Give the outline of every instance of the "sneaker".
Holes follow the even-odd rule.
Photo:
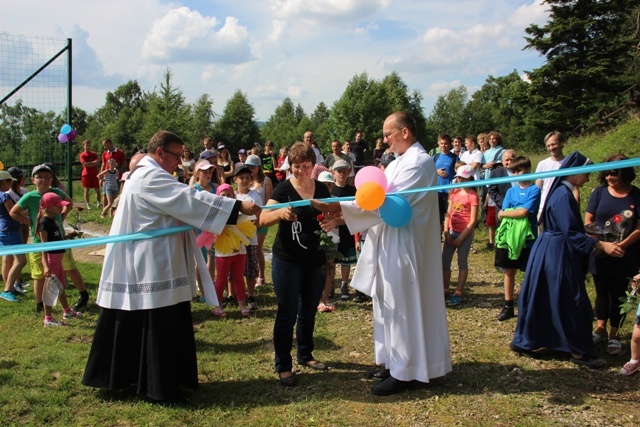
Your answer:
[[[10,291],[2,291],[4,292],[0,293],[0,298],[10,302],[19,302],[18,298]]]
[[[248,296],[246,300],[247,306],[249,310],[255,310],[258,308],[255,297],[253,296]]]
[[[24,295],[26,294],[26,290],[23,285],[25,285],[24,284],[20,282],[16,282],[14,285],[14,289],[18,292]]]
[[[359,291],[356,291],[353,300],[355,302],[366,302],[367,300],[367,296],[363,293]]]
[[[65,319],[75,318],[79,318],[83,317],[83,314],[80,312],[72,310],[68,311],[70,312],[64,312],[63,317]]]
[[[30,283],[26,283],[22,281],[18,281],[17,283],[20,284],[21,287],[26,290],[26,288],[30,287],[31,285]]]
[[[494,243],[487,243],[486,248],[488,250],[494,250],[495,246],[494,248]]]
[[[513,306],[507,306],[505,305],[502,310],[496,318],[500,321],[504,321],[512,318],[515,317],[514,308]]]
[[[96,206],[99,210],[100,209],[103,207],[101,203],[99,202],[98,201]]]
[[[76,304],[74,305],[73,310],[74,311],[79,311],[79,309],[84,308],[87,306],[88,302],[88,297],[86,297],[80,296]]]
[[[16,297],[23,297],[24,295],[24,294],[16,290],[8,291],[11,293]]]
[[[620,372],[621,375],[629,376],[632,375],[637,372],[640,368],[640,363],[634,363],[630,361],[629,360],[623,367]]]
[[[608,339],[607,353],[610,355],[615,355],[619,354],[622,350],[622,345],[620,341],[616,339],[610,339],[609,341]]]
[[[448,305],[451,306],[455,306],[459,305],[462,301],[462,297],[454,294],[455,295],[452,295],[448,302]]]
[[[342,301],[346,301],[350,298],[348,286],[347,284],[342,284],[341,287],[341,292],[340,298]]]
[[[260,277],[256,280],[255,288],[256,287],[263,286],[265,283],[264,278]]]
[[[43,324],[45,328],[46,327],[52,327],[67,326],[67,323],[65,322],[59,321],[55,319],[50,319],[52,320],[44,320]]]
[[[235,297],[231,296],[227,296],[229,297],[224,297],[222,302],[221,304],[223,308],[225,308],[236,303]]]

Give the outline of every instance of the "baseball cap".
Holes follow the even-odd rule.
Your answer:
[[[205,170],[209,169],[214,167],[214,165],[209,162],[209,161],[205,159],[202,159],[197,162],[196,163],[194,167],[194,171]]]
[[[48,208],[54,206],[58,206],[62,207],[66,206],[70,204],[70,202],[62,200],[59,195],[53,192],[48,192],[43,195],[41,201],[41,208]]]
[[[247,153],[246,150],[241,148],[240,150],[239,148],[238,154],[245,154]]]
[[[340,159],[340,160],[335,161],[331,169],[333,170],[346,169],[350,169],[351,167],[349,163],[348,163],[344,160]]]
[[[335,180],[331,172],[327,171],[322,171],[324,172],[321,172],[318,178],[318,181],[326,183],[326,182],[335,183]]]
[[[224,183],[224,184],[219,185],[216,190],[216,195],[220,195],[221,192],[226,191],[231,191],[232,194],[235,195],[233,188],[228,184]]]
[[[13,178],[17,179],[23,176],[25,172],[21,169],[17,167],[10,167],[7,171]]]
[[[251,174],[251,170],[244,164],[240,162],[239,162],[235,164],[234,177],[242,173],[247,173]]]
[[[261,159],[256,155],[249,155],[244,163],[247,166],[261,166]]]
[[[37,173],[41,171],[45,171],[51,173],[53,176],[53,171],[45,164],[41,164],[36,166],[32,169],[32,171],[31,175],[33,176]]]
[[[226,148],[224,144],[223,143],[219,143],[217,146],[217,149],[220,150],[221,150]]]
[[[461,165],[457,170],[455,177],[460,177],[466,179],[470,178],[470,177],[474,176],[474,169],[469,165]]]
[[[16,181],[16,180],[9,172],[4,170],[0,170],[0,181],[9,180]]]

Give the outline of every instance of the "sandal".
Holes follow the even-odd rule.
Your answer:
[[[607,353],[610,355],[614,355],[619,354],[622,350],[622,345],[620,341],[616,339],[610,339],[608,342],[607,349]]]
[[[224,310],[220,308],[216,308],[216,309],[212,311],[212,314],[217,317],[221,318],[225,318],[227,317],[227,313]]]
[[[594,346],[606,340],[606,336],[601,335],[595,332],[591,334],[593,335],[592,336],[593,344]]]
[[[320,303],[317,309],[319,313],[320,312],[331,312],[335,310],[335,306],[334,306],[331,304]]]
[[[248,308],[244,308],[240,310],[243,318],[247,318],[251,316],[251,310],[248,309]]]
[[[324,371],[328,370],[328,366],[323,363],[316,360],[309,360],[311,361],[303,362],[302,365],[303,365],[317,371]]]

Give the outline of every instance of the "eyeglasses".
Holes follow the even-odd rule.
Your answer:
[[[608,176],[612,176],[617,177],[618,175],[618,171],[612,170],[610,171],[606,171],[603,173],[605,177]]]
[[[169,150],[164,150],[163,148],[163,152],[166,153],[168,153],[172,155],[173,156],[178,160],[181,160],[182,158],[182,153],[178,154],[174,153]]]
[[[402,130],[400,129],[396,129],[394,130],[389,132],[383,133],[383,137],[387,139],[394,133]]]

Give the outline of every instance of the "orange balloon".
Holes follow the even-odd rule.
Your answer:
[[[385,199],[385,193],[384,189],[380,184],[373,182],[367,182],[360,185],[356,192],[355,199],[357,203],[362,209],[369,210],[375,210],[381,207]]]

